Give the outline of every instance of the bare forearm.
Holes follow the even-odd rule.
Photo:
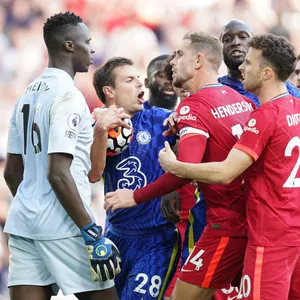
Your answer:
[[[227,171],[224,162],[214,162],[197,164],[185,163],[178,161],[176,161],[172,167],[171,173],[179,177],[188,178],[195,180],[199,182],[210,184],[228,184],[234,179]]]
[[[91,155],[90,153],[91,161],[91,169],[88,175],[89,179],[89,181],[93,183],[99,181],[101,178],[106,164],[106,160],[107,138],[108,140],[107,130],[98,129],[96,128],[95,130],[93,143],[91,147]]]
[[[52,174],[48,175],[48,179],[50,183],[52,188],[56,195],[58,199],[68,214],[79,228],[82,228],[91,222],[91,219],[85,208],[83,204],[79,193],[71,173],[67,172],[63,174]]]
[[[24,166],[23,163],[22,157],[21,155],[13,154],[7,154],[5,167],[4,172],[4,178],[7,185],[9,189],[13,196],[15,196],[18,188],[23,179]]]
[[[12,195],[15,196],[17,192],[19,186],[23,179],[23,176],[19,176],[17,177],[12,177],[8,180],[6,180],[6,183]]]
[[[196,180],[196,181],[211,184],[228,184],[230,183],[239,176],[253,164],[254,158],[246,153],[238,149],[233,148],[229,153],[227,157],[224,161],[220,162],[213,162],[197,164],[184,163],[179,161],[174,161],[168,169],[171,173],[180,177],[188,178]]]

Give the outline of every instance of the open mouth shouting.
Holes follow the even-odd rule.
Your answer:
[[[146,101],[143,99],[144,95],[144,91],[142,91],[138,94],[137,98],[141,105],[142,104]]]

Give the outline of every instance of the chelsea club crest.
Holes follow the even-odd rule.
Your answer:
[[[145,131],[140,131],[139,133],[138,131],[136,138],[138,143],[140,144],[144,144],[144,145],[149,143],[151,140],[151,136],[149,132]]]

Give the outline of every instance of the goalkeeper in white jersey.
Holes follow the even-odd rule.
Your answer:
[[[49,300],[59,287],[64,294],[74,294],[78,299],[91,300],[101,299],[105,300],[118,299],[114,286],[114,278],[120,271],[120,255],[116,246],[102,236],[102,229],[94,223],[90,208],[91,194],[87,175],[90,169],[90,148],[93,138],[89,109],[82,94],[74,85],[74,77],[77,72],[87,72],[91,64],[94,51],[91,46],[89,30],[80,17],[69,12],[54,15],[47,20],[43,27],[44,39],[49,53],[49,64],[46,70],[26,88],[18,100],[11,118],[8,139],[8,149],[5,172],[5,180],[14,197],[9,213],[5,229],[9,236],[9,248],[11,252],[8,283],[12,300]],[[122,124],[121,118],[125,116],[116,114],[116,122]]]

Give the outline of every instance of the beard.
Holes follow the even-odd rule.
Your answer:
[[[246,81],[243,82],[244,90],[252,93],[256,95],[259,95],[260,91],[262,87],[262,81],[260,80],[256,77],[254,81],[253,79],[252,82],[248,80],[248,82]]]
[[[182,77],[181,79],[178,75],[174,78],[173,79],[173,83],[174,87],[179,88],[183,88],[183,86],[186,81],[186,79],[185,81]]]
[[[174,108],[177,102],[177,96],[175,92],[175,90],[173,95],[166,95],[163,88],[156,85],[152,85],[149,87],[151,94],[152,97],[155,101],[155,106],[162,107],[160,108],[172,109]]]
[[[227,55],[227,54],[223,52],[223,56],[224,62],[228,69],[234,71],[239,71],[238,67],[243,63],[245,59],[243,58],[237,59],[233,59]]]

